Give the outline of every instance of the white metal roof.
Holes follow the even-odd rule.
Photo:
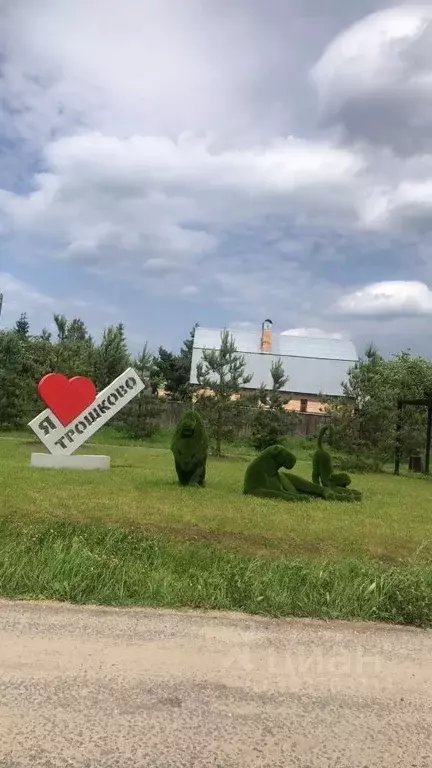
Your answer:
[[[358,358],[354,345],[350,340],[315,337],[307,337],[283,335],[272,332],[272,344],[271,353],[261,352],[261,330],[249,332],[226,329],[233,335],[238,352],[244,355],[246,364],[246,373],[251,374],[253,378],[246,388],[256,389],[262,384],[271,389],[272,383],[270,371],[272,362],[276,362],[280,358],[283,362],[285,373],[289,378],[286,389],[290,393],[309,394],[342,395],[341,383],[346,379],[348,370]],[[216,348],[220,346],[221,329],[212,329],[197,327],[195,333],[190,380],[192,384],[197,384],[196,372],[197,364],[202,358],[202,350]]]

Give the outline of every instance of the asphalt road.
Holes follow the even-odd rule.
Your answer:
[[[0,602],[0,768],[136,768],[206,767],[221,768],[294,766],[298,768],[421,768],[432,766],[432,633],[419,630],[356,624],[269,620],[236,615],[69,606],[65,605]]]

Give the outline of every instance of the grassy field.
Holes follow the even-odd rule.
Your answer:
[[[112,456],[112,469],[108,474],[29,469],[29,452],[39,449],[30,436],[2,436],[0,440],[0,594],[19,597],[39,597],[119,604],[185,605],[288,615],[378,619],[432,625],[432,484],[424,479],[386,475],[353,475],[353,486],[363,491],[364,501],[358,505],[317,501],[304,506],[242,496],[242,485],[247,459],[239,448],[237,456],[209,461],[207,488],[178,488],[166,437],[162,435],[150,445],[134,445],[111,429],[98,436],[98,446],[87,446],[85,452],[106,452]],[[310,478],[310,461],[298,460],[296,472]]]

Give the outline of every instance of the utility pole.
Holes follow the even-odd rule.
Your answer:
[[[1,318],[2,309],[3,299],[3,295],[4,294],[0,293],[0,316]]]

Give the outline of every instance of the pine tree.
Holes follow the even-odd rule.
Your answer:
[[[143,381],[145,385],[145,389],[140,392],[123,410],[120,415],[122,425],[129,436],[140,439],[152,437],[157,432],[159,428],[157,419],[161,411],[161,405],[157,394],[152,391],[152,384],[155,374],[155,360],[152,354],[148,352],[147,342],[139,356],[132,361],[132,366]]]
[[[48,329],[44,327],[41,332],[40,337],[43,340],[49,342],[51,342],[52,338],[52,334]]]
[[[219,349],[203,350],[201,361],[197,364],[197,382],[203,392],[199,397],[198,401],[209,427],[209,432],[215,443],[215,452],[217,456],[221,456],[222,450],[222,441],[233,437],[233,422],[238,420],[239,406],[232,397],[239,395],[244,387],[251,381],[252,376],[245,373],[246,363],[244,356],[237,352],[234,339],[228,330],[224,330],[221,334],[221,341]]]
[[[57,328],[58,338],[58,342],[60,343],[64,341],[66,336],[67,324],[67,319],[64,315],[60,315],[55,313],[53,316],[54,322]]]
[[[64,315],[54,315],[54,321],[57,327],[58,339],[55,345],[56,354],[54,366],[55,370],[69,377],[78,376],[84,376],[92,378],[94,373],[95,359],[96,354],[94,342],[89,334],[83,321],[79,318],[75,318],[69,322]]]
[[[190,371],[191,367],[193,346],[195,331],[197,325],[196,323],[190,332],[189,336],[183,343],[180,352],[178,355],[168,351],[163,347],[159,347],[157,364],[157,369],[164,384],[164,388],[168,399],[186,401],[191,400]]]
[[[29,403],[31,383],[28,373],[28,344],[17,332],[1,331],[0,336],[0,429],[17,429],[23,427],[27,420],[29,412]]]
[[[101,343],[95,350],[94,379],[98,391],[102,390],[129,367],[130,363],[130,357],[127,346],[123,323],[114,326],[110,326],[104,331]]]
[[[75,318],[68,323],[65,332],[65,341],[76,342],[80,342],[85,341],[88,337],[88,333],[84,322],[79,318]]]
[[[251,443],[257,451],[261,451],[270,446],[281,442],[292,432],[297,416],[286,411],[285,407],[290,400],[283,392],[289,379],[285,374],[282,361],[280,360],[273,362],[270,370],[272,381],[272,389],[268,392],[263,384],[258,393],[260,407],[256,409],[252,425]]]
[[[28,340],[30,332],[30,324],[27,317],[27,313],[22,313],[17,321],[16,321],[14,329],[16,334],[23,340]]]

